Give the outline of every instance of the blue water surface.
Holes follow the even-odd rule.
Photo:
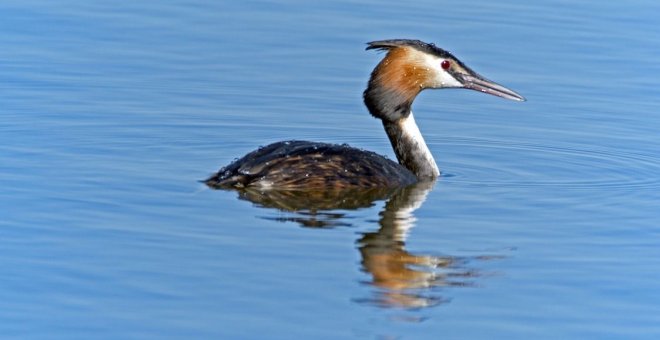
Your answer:
[[[0,338],[460,338],[469,339],[660,338],[660,138],[660,106],[657,99],[660,75],[660,2],[639,0],[625,2],[521,1],[370,1],[318,3],[303,1],[142,1],[134,2],[21,0],[0,3],[0,274]],[[396,257],[452,262],[450,267],[405,264],[409,274],[419,274],[434,284],[396,289],[378,280],[378,252],[367,256],[364,238],[382,236],[389,206],[381,199],[359,209],[335,209],[319,216],[333,222],[324,227],[303,227],[310,215],[267,207],[239,198],[236,192],[211,190],[199,182],[228,162],[261,145],[284,139],[304,139],[349,144],[394,157],[380,123],[367,113],[360,97],[370,73],[383,54],[364,50],[367,41],[393,38],[418,38],[448,49],[474,70],[525,95],[529,101],[521,104],[465,90],[425,91],[413,105],[419,125],[444,175],[433,187],[420,194],[395,229]]]

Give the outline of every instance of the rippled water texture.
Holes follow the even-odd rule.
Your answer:
[[[384,2],[143,1],[127,3],[72,1],[6,1],[0,4],[0,250],[0,337],[5,338],[429,338],[471,339],[660,338],[660,211],[660,157],[658,88],[660,47],[659,4],[653,1],[601,2],[542,1]],[[449,50],[475,71],[524,95],[529,101],[518,103],[466,90],[425,91],[414,103],[415,117],[443,174],[437,182],[390,190],[343,192],[224,191],[208,189],[201,181],[236,158],[260,146],[291,139],[346,144],[394,157],[380,123],[369,115],[361,102],[368,76],[383,54],[364,50],[368,41],[391,38],[421,38]]]

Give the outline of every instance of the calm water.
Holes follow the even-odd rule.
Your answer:
[[[0,337],[109,338],[605,338],[660,338],[660,106],[658,102],[660,33],[658,1],[600,2],[547,1],[531,3],[522,0],[450,2],[338,2],[320,5],[294,0],[284,2],[148,1],[129,3],[74,1],[6,1],[0,4],[0,199]],[[379,122],[367,115],[360,94],[380,54],[364,50],[366,41],[401,37],[425,39],[450,50],[476,71],[525,95],[529,102],[516,103],[466,90],[425,91],[415,103],[416,118],[444,174],[434,187],[416,187],[329,210],[306,210],[285,199],[289,206],[270,204],[232,192],[210,190],[198,182],[226,163],[260,145],[283,139],[309,139],[354,145],[394,157]]]

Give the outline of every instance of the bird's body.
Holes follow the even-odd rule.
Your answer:
[[[251,152],[220,170],[217,174],[207,180],[207,183],[214,187],[234,187],[239,188],[251,186],[266,189],[332,188],[341,189],[356,187],[384,187],[403,186],[415,183],[417,179],[414,174],[397,163],[378,154],[344,145],[303,141],[283,141],[268,145]]]
[[[448,52],[433,45],[416,40],[384,40],[369,43],[368,49],[387,50],[387,54],[374,70],[364,93],[364,101],[371,115],[381,120],[397,158],[397,163],[375,153],[344,145],[299,141],[277,142],[254,151],[226,166],[206,181],[209,186],[221,188],[238,188],[253,187],[263,189],[292,190],[323,190],[405,186],[419,181],[433,180],[439,176],[440,172],[415,122],[411,109],[414,99],[422,90],[430,88],[467,88],[513,100],[524,101],[522,96],[500,85],[481,77]]]

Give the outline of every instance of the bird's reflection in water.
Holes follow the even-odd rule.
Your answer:
[[[388,200],[380,214],[377,231],[364,232],[356,242],[361,255],[361,268],[372,278],[365,283],[375,287],[370,297],[357,299],[353,301],[385,307],[393,307],[410,309],[423,308],[449,301],[440,295],[438,287],[456,287],[473,285],[473,279],[480,275],[477,270],[468,268],[469,261],[475,259],[489,259],[493,256],[480,256],[473,258],[414,254],[406,250],[406,238],[416,219],[412,213],[422,205],[435,182],[422,182],[404,188],[392,189],[375,189],[355,191],[261,191],[250,189],[238,191],[240,199],[247,200],[260,207],[272,208],[291,213],[284,216],[263,218],[285,222],[295,222],[304,227],[319,228],[327,228],[353,225],[344,211],[370,207],[377,201]]]
[[[298,222],[302,227],[323,228],[346,226],[352,226],[345,213],[341,211],[362,209],[373,206],[375,202],[385,200],[393,196],[402,189],[392,188],[382,188],[343,190],[295,191],[284,191],[272,190],[262,191],[249,188],[237,192],[240,199],[249,201],[258,206],[266,208],[274,208],[282,211],[295,213],[288,216],[270,217],[263,218],[283,222]]]
[[[386,307],[420,308],[436,305],[449,300],[433,294],[432,287],[455,286],[466,286],[471,285],[470,279],[476,276],[478,272],[464,268],[468,259],[451,256],[438,256],[414,254],[405,249],[405,243],[408,233],[415,223],[416,219],[412,213],[422,205],[433,186],[434,182],[424,182],[405,188],[390,197],[380,215],[378,231],[364,233],[357,242],[362,256],[362,267],[372,278],[370,284],[378,287],[372,298],[357,300]]]

